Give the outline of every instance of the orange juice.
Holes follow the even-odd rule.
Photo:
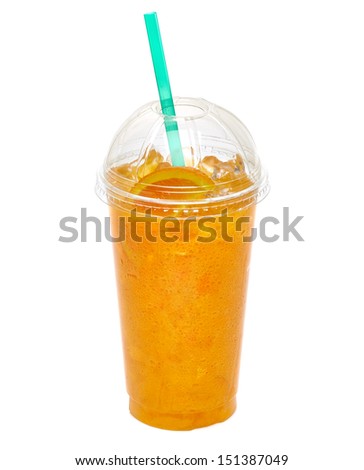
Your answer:
[[[217,204],[213,199],[201,205],[191,201],[187,209],[165,209],[157,191],[155,195],[157,203],[152,210],[154,221],[150,225],[148,238],[145,227],[133,228],[131,221],[125,221],[125,240],[113,243],[120,311],[127,385],[131,414],[144,423],[161,428],[175,430],[189,430],[227,420],[235,411],[241,345],[251,246],[243,237],[249,235],[254,217],[254,204],[244,208],[239,202]],[[130,211],[135,208],[137,216],[142,216],[149,207],[145,202],[110,207],[113,236],[119,236],[120,219],[130,217]],[[223,229],[219,215],[225,209],[230,220],[227,230]],[[201,231],[199,224],[206,215],[211,218],[205,224],[210,230]],[[168,223],[163,222],[163,217],[173,217]],[[242,217],[246,218],[243,224],[237,222]],[[210,235],[214,229],[215,239]],[[126,169],[119,168],[120,174]],[[174,183],[169,179],[171,188]]]

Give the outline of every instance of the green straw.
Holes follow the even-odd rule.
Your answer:
[[[176,116],[171,89],[161,36],[159,27],[157,14],[153,12],[144,15],[150,48],[154,69],[158,90],[161,107],[163,114],[167,116]],[[177,124],[176,120],[165,118],[165,125],[170,152],[173,166],[185,166],[184,158]]]

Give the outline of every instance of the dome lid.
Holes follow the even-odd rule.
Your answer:
[[[200,98],[184,98],[176,97],[174,101],[176,116],[167,116],[163,114],[158,101],[151,102],[136,110],[118,131],[111,145],[109,152],[99,173],[96,189],[100,198],[109,204],[116,205],[128,195],[145,203],[153,203],[153,193],[140,195],[131,189],[138,183],[143,185],[143,179],[149,174],[172,165],[166,129],[166,121],[175,121],[177,125],[186,167],[195,168],[197,172],[205,173],[213,182],[216,190],[206,193],[206,198],[218,201],[240,198],[243,206],[263,200],[269,189],[267,176],[261,165],[252,136],[242,122],[233,114],[221,107]],[[196,190],[196,186],[189,188],[188,183],[179,189],[180,197],[176,198],[163,197],[163,204],[192,204],[201,203],[200,198],[184,198],[182,193],[187,193],[191,190]],[[159,198],[161,193],[161,185],[158,189]],[[244,185],[235,184],[244,180]]]

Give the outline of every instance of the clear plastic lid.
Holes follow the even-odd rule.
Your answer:
[[[181,206],[186,207],[209,203],[227,203],[233,200],[240,203],[242,207],[257,203],[265,197],[269,189],[267,175],[261,165],[252,136],[242,122],[230,112],[201,98],[174,98],[176,116],[167,116],[163,114],[158,101],[148,103],[137,110],[121,127],[115,137],[97,179],[96,192],[103,201],[113,206],[120,206],[132,200],[143,205],[153,207],[163,198],[163,206]],[[195,169],[198,174],[203,173],[213,182],[214,188],[204,188],[204,178],[197,184],[189,184],[188,180],[171,191],[171,186],[148,181],[145,191],[133,191],[136,185],[143,186],[147,176],[162,169],[170,168],[172,164],[166,130],[165,120],[176,120],[185,161],[185,167]],[[159,191],[152,191],[155,184]]]

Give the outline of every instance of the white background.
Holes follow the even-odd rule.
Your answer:
[[[362,2],[325,0],[163,1],[107,0],[19,1],[0,2],[1,83],[1,308],[0,467],[4,469],[75,469],[74,457],[90,456],[200,456],[215,458],[220,454],[289,454],[287,469],[298,470],[364,469],[363,455],[359,448],[363,442],[363,230],[364,90]],[[236,113],[251,130],[271,180],[271,195],[259,206],[258,217],[281,216],[283,206],[289,206],[292,216],[305,216],[298,226],[305,242],[256,243],[253,252],[237,411],[231,419],[222,424],[186,433],[158,430],[139,423],[129,415],[124,381],[118,312],[110,243],[59,243],[59,218],[69,215],[79,217],[82,206],[92,215],[106,217],[108,208],[94,195],[95,174],[117,129],[135,108],[157,97],[142,13],[157,9],[175,96],[201,96]]]

